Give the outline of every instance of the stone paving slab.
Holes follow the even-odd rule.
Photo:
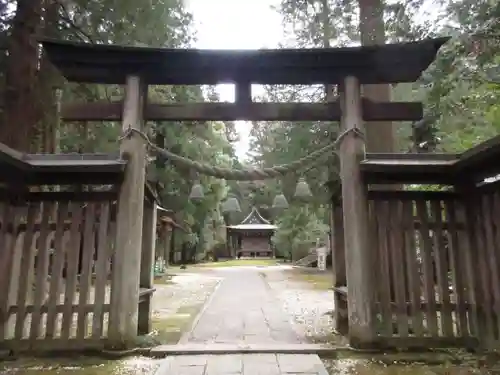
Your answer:
[[[187,375],[289,375],[297,374],[306,375],[328,375],[323,364],[317,355],[266,354],[242,354],[238,355],[208,355],[186,356],[171,357],[165,360],[154,375],[168,375],[172,374]]]
[[[208,354],[251,354],[264,353],[299,354],[329,354],[336,353],[339,348],[333,347],[328,345],[316,344],[232,344],[195,344],[173,345],[161,345],[147,351],[147,355],[155,357],[163,357],[169,355],[185,355]]]

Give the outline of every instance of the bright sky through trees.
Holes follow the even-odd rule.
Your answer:
[[[246,49],[275,48],[283,37],[280,14],[271,9],[271,5],[276,5],[279,0],[186,0],[188,8],[194,15],[197,32],[197,48],[212,49]],[[236,126],[241,141],[235,147],[238,157],[242,160],[248,152],[250,124],[244,121],[237,121]],[[234,85],[220,85],[218,90],[222,101],[234,101]]]

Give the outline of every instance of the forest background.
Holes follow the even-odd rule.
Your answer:
[[[367,129],[367,150],[374,152],[452,152],[461,151],[500,133],[500,1],[491,0],[281,0],[273,6],[282,21],[283,41],[279,47],[328,47],[378,44],[411,41],[440,36],[452,36],[451,40],[440,51],[436,60],[415,84],[379,85],[365,88],[365,96],[381,101],[420,101],[424,103],[425,117],[417,123],[372,123]],[[108,152],[117,150],[122,124],[108,122],[64,123],[59,120],[60,106],[75,101],[118,100],[123,94],[122,87],[67,83],[40,52],[38,39],[51,38],[78,42],[178,48],[193,47],[196,42],[196,25],[187,5],[181,0],[0,0],[0,142],[21,151],[45,153],[60,152]],[[164,207],[175,211],[175,219],[189,230],[175,238],[175,248],[191,249],[200,259],[226,241],[221,204],[230,192],[239,198],[243,213],[229,218],[236,223],[254,206],[279,226],[272,240],[282,255],[298,257],[327,232],[331,193],[326,182],[338,180],[338,160],[332,155],[320,164],[300,175],[289,175],[280,180],[245,182],[225,181],[206,176],[200,178],[206,197],[199,205],[187,199],[194,180],[189,172],[178,170],[165,161],[152,162],[148,169],[151,178],[160,182],[160,196]],[[191,123],[153,122],[148,124],[151,137],[162,135],[169,150],[192,159],[224,167],[239,168],[248,166],[267,167],[296,160],[334,140],[340,128],[337,122],[256,122],[251,124],[248,156],[239,159],[234,152],[240,136],[233,122]],[[269,86],[259,90],[258,101],[323,101],[336,94],[333,88]],[[219,92],[216,87],[183,87],[160,86],[149,88],[150,101],[174,102],[219,101]],[[305,205],[293,200],[293,190],[298,177],[306,177],[314,197]],[[270,208],[274,197],[282,191],[288,197],[290,208],[275,216]],[[218,9],[221,17],[232,17],[223,9]],[[255,27],[263,26],[255,19]]]

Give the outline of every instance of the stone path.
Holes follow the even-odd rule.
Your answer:
[[[328,374],[323,364],[317,355],[271,354],[245,354],[243,355],[219,355],[209,356],[205,355],[172,357],[165,360],[155,374],[197,375],[227,375],[231,374],[254,375],[328,375]]]
[[[281,301],[276,297],[260,274],[262,267],[234,267],[213,271],[216,275],[224,278],[216,291],[198,322],[183,344],[206,345],[230,344],[235,346],[258,344],[300,344],[302,340],[290,324],[288,316],[283,310]],[[230,355],[189,355],[169,357],[157,371],[156,375],[178,374],[203,375],[225,374],[256,375],[262,374],[271,375],[293,374],[314,375],[327,375],[326,369],[317,355],[313,354],[232,354]]]
[[[284,343],[288,344],[297,343],[301,341],[289,322],[288,315],[284,313],[281,302],[277,299],[259,273],[260,268],[234,267],[224,269],[218,272],[223,275],[224,279],[215,294],[206,310],[188,338],[189,343],[205,343],[257,344]]]

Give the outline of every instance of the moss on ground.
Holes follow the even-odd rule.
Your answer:
[[[72,356],[74,357],[52,358],[22,358],[10,361],[5,361],[0,364],[0,374],[45,375],[58,375],[62,374],[83,375],[146,375],[155,372],[160,364],[160,360],[143,357],[133,357],[117,360],[104,360],[100,358],[81,356]]]
[[[184,333],[190,330],[193,323],[196,317],[203,307],[203,303],[181,306],[174,314],[170,314],[167,316],[162,316],[158,314],[153,315],[152,322],[152,331],[147,335],[139,337],[138,346],[147,347],[159,345],[170,345],[177,344]]]
[[[331,272],[325,271],[324,272],[312,270],[305,270],[297,268],[284,271],[287,276],[289,280],[297,281],[305,283],[309,287],[319,290],[331,290],[332,288],[333,278]]]
[[[278,264],[276,259],[261,259],[255,258],[257,259],[234,259],[215,262],[209,262],[196,264],[192,265],[188,265],[188,267],[197,268],[216,268],[227,267],[250,266],[272,266]]]

